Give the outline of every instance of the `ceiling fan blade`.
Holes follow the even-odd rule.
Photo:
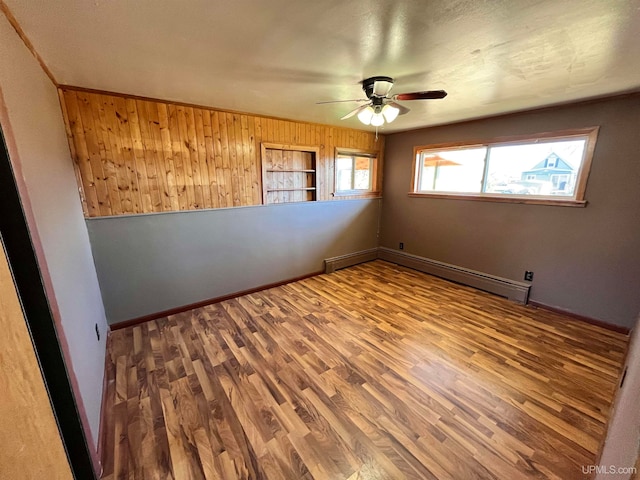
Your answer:
[[[407,93],[397,94],[393,96],[393,100],[398,100],[403,101],[414,100],[437,99],[441,99],[447,96],[447,92],[443,90],[431,90],[433,91],[428,91]]]
[[[367,108],[370,104],[368,103],[369,104],[362,105],[353,110],[341,118],[341,120],[344,120],[350,118],[355,115],[356,115]]]
[[[393,101],[389,101],[385,103],[398,109],[399,110],[399,114],[397,115],[403,115],[409,112],[411,110],[410,109],[400,104]]]
[[[335,103],[354,102],[359,102],[368,101],[368,99],[352,99],[350,100],[342,100],[328,101],[316,102],[316,104],[328,104]]]

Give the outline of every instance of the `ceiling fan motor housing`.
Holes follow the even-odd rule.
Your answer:
[[[387,96],[393,85],[393,80],[391,77],[381,76],[376,76],[363,80],[362,87],[367,97],[368,98],[374,100],[377,98],[383,98]]]

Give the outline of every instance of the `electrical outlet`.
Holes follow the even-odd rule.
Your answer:
[[[404,249],[404,244],[405,243],[401,242],[399,244],[399,249],[402,250]]]
[[[533,281],[533,277],[534,273],[531,271],[525,271],[524,278],[525,281]]]
[[[95,330],[98,342],[99,340],[100,342],[100,333],[97,322],[95,325]]]

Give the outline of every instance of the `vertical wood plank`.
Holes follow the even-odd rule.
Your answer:
[[[261,194],[264,190],[264,183],[265,179],[264,172],[264,168],[262,164],[263,152],[262,148],[263,136],[263,129],[264,121],[259,117],[255,117],[255,137],[254,144],[256,159],[255,158],[257,171],[258,171],[260,176],[259,180],[260,184],[260,188]],[[259,203],[264,203],[264,196],[262,195]]]
[[[284,163],[283,152],[282,150],[272,150],[273,166],[275,170],[280,170],[276,173],[274,173],[274,182],[275,180],[274,188],[278,190],[274,196],[276,203],[283,203],[285,200],[285,196],[283,191],[285,178],[284,179],[284,174],[281,170],[284,168],[283,163]]]
[[[205,155],[205,162],[208,173],[210,208],[219,208],[220,204],[219,200],[218,183],[215,160],[215,156],[211,112],[207,110],[202,110],[202,115]]]
[[[293,177],[301,175],[298,172],[287,171],[283,173],[283,184],[282,188],[284,188],[283,195],[283,202],[290,202],[295,201],[294,191],[285,189],[293,189]],[[285,150],[283,153],[283,168],[286,170],[293,170],[293,152],[289,150]]]
[[[160,204],[159,202],[158,211],[172,211],[170,196],[169,183],[169,167],[166,162],[163,146],[159,115],[158,110],[153,102],[143,102],[143,107],[146,111],[146,118],[148,119],[149,143],[147,147],[154,153],[156,172],[156,180]]]
[[[155,159],[155,146],[149,130],[149,120],[144,102],[139,100],[129,100],[126,109],[129,116],[128,122],[130,129],[130,136],[133,140],[134,149],[137,158],[143,159],[145,174],[137,169],[133,172],[133,176],[137,176],[142,207],[142,212],[156,212],[161,211],[161,205],[160,190],[158,187],[158,180],[157,163]],[[121,131],[125,133],[126,124],[121,126]]]
[[[294,189],[298,189],[306,187],[308,173],[297,173],[293,172],[292,177],[292,186]],[[294,170],[301,170],[305,169],[303,157],[303,152],[297,151],[292,151],[291,156],[292,160],[291,165]],[[303,201],[305,198],[305,192],[298,190],[293,192],[291,200],[295,202]]]
[[[253,197],[255,172],[252,170],[251,147],[250,149],[252,137],[249,126],[249,119],[247,115],[241,115],[242,140],[244,173],[245,195],[244,205],[253,205]]]
[[[270,118],[266,119],[265,119],[267,127],[266,129],[267,135],[266,133],[266,138],[263,139],[264,142],[274,142],[274,120]]]
[[[218,192],[218,203],[220,208],[229,206],[228,199],[229,195],[228,190],[229,185],[226,180],[225,175],[223,156],[222,139],[219,112],[213,112],[211,120],[212,126],[214,153],[214,159]]]
[[[167,190],[169,196],[170,210],[175,211],[181,210],[180,201],[180,193],[177,182],[176,173],[176,167],[174,162],[174,158],[171,135],[169,128],[169,111],[167,105],[163,103],[158,103],[157,106],[158,119],[160,132],[160,138],[164,161]]]
[[[248,130],[249,138],[248,142],[250,166],[251,192],[251,204],[256,205],[261,204],[261,178],[256,146],[256,118],[252,116],[248,116]]]
[[[103,164],[107,176],[115,168],[114,180],[116,181],[116,188],[119,194],[121,207],[125,213],[138,213],[139,209],[137,207],[140,203],[136,197],[135,202],[133,197],[138,195],[137,183],[135,177],[136,167],[133,163],[131,150],[125,151],[122,145],[126,138],[131,138],[126,124],[127,131],[123,134],[121,130],[121,120],[127,118],[126,107],[123,113],[118,112],[116,108],[116,101],[125,99],[118,99],[103,95],[95,96],[94,117],[99,119],[103,141],[101,145],[105,150],[107,162]],[[112,197],[112,202],[116,201],[114,193]],[[111,211],[117,211],[113,207]]]
[[[266,149],[263,145],[261,149],[263,165],[262,164],[263,172],[263,203],[265,204],[272,203],[273,199],[269,189],[274,188],[272,182],[273,176],[269,174],[268,170],[272,168],[272,153],[271,149]]]
[[[227,131],[229,151],[229,160],[231,176],[232,194],[233,206],[242,206],[241,199],[243,195],[240,179],[238,156],[238,143],[236,135],[235,118],[235,114],[227,113],[225,116],[225,120],[227,127]]]
[[[200,188],[202,196],[202,208],[213,208],[212,201],[208,167],[207,162],[206,144],[204,128],[203,110],[195,108],[193,111],[195,123],[195,136],[193,148],[195,148],[198,160],[198,168],[199,172]]]
[[[205,206],[202,182],[203,184],[202,174],[200,166],[200,159],[198,149],[198,143],[196,134],[195,117],[195,109],[190,106],[185,109],[186,141],[185,146],[188,152],[191,166],[191,178],[193,183],[194,199],[194,204],[195,208],[206,208]]]
[[[101,106],[100,115],[107,128],[108,136],[105,140],[107,152],[111,157],[117,172],[118,186],[123,210],[128,214],[153,211],[148,180],[147,168],[142,145],[142,137],[138,123],[137,108],[133,99],[118,98],[105,95],[101,95]],[[130,148],[126,149],[124,144],[128,144]]]
[[[231,164],[229,139],[226,114],[223,112],[219,112],[218,115],[221,140],[222,159],[224,182],[226,193],[226,206],[230,207],[234,206],[234,190],[232,182],[232,173]]]
[[[109,193],[112,211],[115,215],[133,212],[129,195],[130,186],[125,164],[125,154],[117,149],[115,137],[119,135],[119,127],[113,124],[113,115],[107,107],[108,97],[100,95],[92,95],[92,112],[96,127],[96,139],[102,156],[105,179]]]
[[[99,150],[97,129],[93,116],[92,109],[93,105],[89,94],[82,92],[78,92],[77,96],[79,111],[82,118],[83,134],[86,143],[92,175],[92,182],[94,183],[98,206],[100,215],[111,215],[112,211],[111,208],[112,204],[111,200],[105,179],[108,178],[105,174],[103,166],[104,156]]]
[[[164,162],[164,158],[161,151],[157,149],[156,138],[156,130],[159,137],[159,129],[157,119],[157,110],[150,105],[145,101],[137,101],[136,103],[139,119],[143,146],[148,174],[147,180],[151,190],[151,200],[154,212],[160,212],[165,211],[164,198],[166,187],[166,180]],[[155,122],[153,116],[154,112],[156,116]]]
[[[175,174],[177,190],[178,200],[180,210],[185,210],[189,209],[189,199],[187,193],[187,184],[181,136],[178,117],[179,113],[177,106],[169,104],[168,109],[169,131],[171,142],[171,146],[176,174]]]
[[[87,209],[88,216],[99,216],[100,212],[96,189],[94,176],[92,170],[81,117],[75,91],[62,91],[66,108],[66,113],[68,116],[68,122],[71,133],[71,141],[75,147],[76,157],[74,158],[80,178],[80,185],[84,193]]]
[[[110,126],[109,117],[105,103],[107,99],[95,94],[92,104],[92,113],[97,127],[95,132],[98,145],[103,161],[103,167],[108,188],[112,214],[117,214],[132,213],[131,203],[126,203],[129,196],[128,191],[130,187],[125,170],[124,159],[121,151],[113,151],[114,136],[115,134]]]
[[[194,180],[194,170],[192,164],[194,160],[197,161],[197,159],[192,159],[190,141],[189,143],[188,120],[190,107],[178,106],[177,111],[178,125],[180,142],[179,145],[181,149],[186,188],[188,209],[198,209],[198,200],[201,200],[201,195],[197,196]]]
[[[248,124],[245,132],[246,116],[235,114],[234,117],[234,126],[236,135],[237,155],[239,178],[239,182],[241,190],[241,205],[249,205],[251,196],[250,187],[250,180],[248,177],[249,172],[248,165],[248,150],[246,142],[248,142]]]
[[[63,116],[65,127],[65,131],[70,150],[71,155],[73,162],[74,172],[78,186],[79,194],[81,202],[84,217],[89,216],[88,205],[87,207],[86,196],[81,174],[78,163],[78,155],[71,128],[69,118],[70,118],[68,113],[63,91],[58,87],[58,93],[59,101]]]
[[[122,200],[131,213],[142,213],[146,211],[153,211],[150,199],[150,190],[148,182],[148,169],[141,140],[141,136],[138,123],[137,108],[134,100],[117,97],[102,96],[105,115],[109,124],[109,136],[113,158],[118,160],[118,167],[121,172],[120,176],[124,183],[120,188]],[[127,137],[132,139],[135,162],[130,158],[129,151],[124,151],[123,143]],[[142,189],[139,188],[142,177]],[[124,198],[122,192],[126,193]]]
[[[140,193],[137,176],[142,175],[146,179],[146,166],[140,144],[139,132],[134,139],[139,143],[134,145],[132,150],[125,152],[122,145],[127,137],[133,142],[132,135],[128,132],[129,126],[125,124],[121,131],[122,118],[127,120],[128,114],[127,109],[129,105],[122,108],[120,113],[116,107],[116,102],[123,99],[118,99],[101,94],[101,107],[100,114],[106,127],[108,138],[104,137],[107,152],[111,157],[117,172],[118,188],[123,211],[127,213],[138,213],[150,207],[150,202],[142,202],[139,197]],[[148,187],[146,182],[143,186],[143,190],[148,197]],[[132,109],[135,111],[135,104]]]
[[[314,140],[312,144],[319,147],[319,154],[316,160],[316,164],[318,164],[320,159],[325,159],[326,158],[325,147],[323,141],[323,133],[324,127],[315,124],[314,129]],[[321,176],[317,176],[316,181],[316,199],[324,199],[326,198],[323,194],[322,195],[325,183],[325,178]],[[323,160],[322,162],[324,165],[325,161]]]
[[[323,131],[324,156],[321,156],[322,164],[322,173],[320,176],[322,179],[322,186],[319,199],[326,200],[331,199],[331,191],[332,179],[329,175],[329,163],[333,163],[335,161],[334,154],[335,149],[333,147],[331,140],[331,128],[325,127]]]
[[[331,148],[330,151],[331,159],[326,166],[326,171],[325,175],[328,180],[329,186],[328,188],[329,192],[335,192],[336,187],[335,182],[335,172],[336,150],[337,143],[336,134],[336,129],[332,127],[329,131],[329,140]]]

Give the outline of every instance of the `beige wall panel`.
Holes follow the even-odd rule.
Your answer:
[[[73,479],[63,446],[27,328],[4,251],[0,247],[0,341],[0,422],[0,478],[8,480],[15,479],[39,479],[60,480]]]

